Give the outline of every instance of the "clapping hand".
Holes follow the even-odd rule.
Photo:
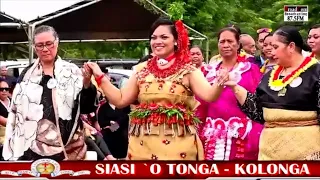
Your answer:
[[[91,79],[91,77],[93,73],[91,69],[87,66],[83,66],[82,71],[83,77],[83,81],[84,87],[87,87],[85,88],[89,87]]]
[[[229,80],[229,73],[227,69],[222,68],[218,70],[217,73],[216,81],[218,85],[219,86],[223,86],[225,83],[226,82]]]
[[[237,81],[239,74],[230,74],[227,76],[229,76],[227,81],[225,81],[223,85],[226,86],[232,87],[236,86],[238,81]]]

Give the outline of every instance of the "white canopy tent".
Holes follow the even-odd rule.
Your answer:
[[[58,0],[60,1],[54,0],[1,0],[0,3],[1,11],[13,17],[22,21],[27,22],[31,21],[39,17],[41,17],[53,12],[57,11],[66,7],[72,6],[72,5],[80,2],[84,0]]]
[[[7,14],[18,19],[22,22],[26,22],[25,24],[28,28],[28,42],[19,42],[15,41],[9,42],[1,42],[4,43],[28,43],[30,44],[29,48],[30,52],[30,59],[33,59],[33,55],[32,40],[33,33],[36,26],[49,23],[49,25],[51,21],[59,20],[68,15],[74,13],[79,12],[90,7],[103,1],[104,4],[114,1],[100,0],[65,0],[61,1],[51,0],[13,0],[1,0],[0,3],[1,10],[6,14]],[[85,39],[81,38],[77,39],[68,39],[68,36],[64,36],[61,40],[61,42],[81,42],[104,41],[141,41],[148,40],[148,38],[103,38],[99,39],[95,38],[89,38]],[[207,40],[206,56],[208,57],[209,48],[208,45],[208,40],[206,36],[191,28],[186,26],[195,36],[190,38],[192,40]],[[168,14],[156,6],[151,2],[147,0],[143,0],[154,8],[159,14],[163,15],[168,16]],[[122,3],[127,2],[133,2],[133,0],[121,0]],[[58,30],[58,31],[60,35],[60,31]]]

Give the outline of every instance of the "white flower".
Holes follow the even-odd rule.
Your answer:
[[[63,69],[63,75],[62,73],[63,77],[69,78],[72,74],[71,69],[69,67],[65,67],[64,71]]]
[[[36,103],[36,104],[40,104],[41,102],[41,95],[43,92],[43,87],[38,84],[31,83],[27,83],[29,84],[25,87],[23,88],[27,88],[23,90],[25,90],[25,94],[28,96],[29,102]]]
[[[41,119],[43,118],[43,106],[42,104],[38,105],[34,103],[30,103],[28,108],[30,109],[28,109],[27,118],[28,120],[37,121],[37,122]]]

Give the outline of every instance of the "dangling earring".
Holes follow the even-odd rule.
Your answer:
[[[176,51],[178,49],[177,42],[175,42],[174,45],[174,51]]]

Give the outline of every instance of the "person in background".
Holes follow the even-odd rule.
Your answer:
[[[8,84],[10,88],[10,92],[9,90],[10,95],[11,95],[16,84],[17,80],[14,76],[10,76],[8,75],[8,71],[6,66],[0,66],[0,80],[6,81]]]
[[[222,59],[220,54],[214,56],[210,59],[209,64],[213,63],[217,61],[221,61]],[[239,27],[232,24],[230,24],[225,27],[231,27],[237,30],[238,33],[241,34],[241,29]],[[238,51],[240,52],[238,52],[240,55],[241,47],[241,46],[240,46]],[[246,54],[247,53],[243,54],[246,55]]]
[[[260,28],[262,29],[258,29],[257,32],[258,39],[257,42],[257,47],[259,51],[259,53],[256,57],[255,55],[255,63],[260,67],[264,64],[265,60],[265,58],[263,52],[263,46],[264,38],[273,31],[271,30],[273,29],[265,28]]]
[[[203,54],[201,49],[200,46],[195,45],[191,47],[190,50],[190,54],[192,63],[194,64],[196,68],[200,68],[201,69],[205,63],[203,62],[204,60]]]
[[[238,106],[236,97],[232,94],[232,90],[228,87],[224,87],[220,96],[215,102],[208,103],[201,101],[201,105],[199,106],[197,115],[203,122],[198,131],[204,143],[205,156],[206,160],[257,160],[258,156],[258,149],[260,133],[263,127],[261,124],[252,121],[244,114]],[[224,68],[236,79],[238,83],[245,87],[249,91],[253,93],[260,82],[261,74],[258,66],[246,60],[245,57],[239,55],[238,50],[240,46],[240,35],[237,30],[231,27],[220,29],[218,36],[218,46],[219,52],[223,61],[210,64],[205,67],[208,72],[206,76],[207,80],[213,85],[216,81],[220,69]]]
[[[84,114],[92,112],[94,107],[94,100],[96,96],[96,88],[90,83],[92,72],[90,69],[80,69],[74,64],[63,60],[57,55],[59,42],[59,38],[57,33],[53,27],[44,25],[36,28],[34,32],[33,43],[38,59],[22,71],[12,95],[12,105],[7,120],[7,124],[3,152],[4,159],[13,161],[20,160],[35,160],[43,158],[49,158],[57,161],[66,160],[81,160],[85,158],[87,146],[84,141],[83,123],[79,118],[79,113]]]
[[[115,160],[117,159],[113,157],[106,143],[103,138],[102,134],[95,128],[91,125],[97,123],[96,119],[94,118],[95,114],[96,113],[92,113],[88,114],[84,114],[80,115],[80,117],[82,120],[84,124],[85,133],[86,137],[85,141],[88,147],[88,151],[92,150],[96,152],[98,156],[98,159],[99,161],[104,160]],[[100,129],[99,124],[97,128]]]
[[[312,52],[308,54],[310,57],[314,57],[319,60],[320,60],[320,24],[315,24],[317,25],[312,26],[310,30],[309,30],[307,42],[310,47]]]
[[[241,34],[240,37],[240,42],[242,46],[242,48],[246,53],[251,55],[255,55],[256,51],[256,47],[255,40],[248,34]]]
[[[10,88],[7,82],[2,80],[0,80],[0,103],[1,101],[0,108],[0,149],[1,155],[3,150],[3,145],[5,137],[5,128],[7,121],[10,105],[11,100],[9,97],[9,92]],[[3,160],[3,159],[2,155],[0,159]]]
[[[264,124],[264,128],[261,134],[259,146],[259,156],[258,160],[278,161],[279,160],[319,160],[320,150],[319,112],[320,104],[320,65],[317,59],[309,57],[303,57],[301,52],[308,49],[308,45],[304,44],[304,41],[297,28],[289,26],[284,26],[275,31],[273,38],[273,55],[278,64],[275,68],[264,75],[255,93],[249,92],[243,87],[237,83],[233,77],[229,76],[229,79],[223,84],[231,88],[238,101],[241,106],[242,111],[246,113],[251,119]]]
[[[273,34],[271,33],[265,37],[262,50],[264,55],[266,59],[263,65],[260,69],[261,73],[265,74],[266,73],[274,68],[275,65],[277,65],[277,63],[274,58],[274,55],[272,54],[273,50]]]
[[[255,63],[255,59],[254,56],[246,52],[243,48],[241,42],[238,50],[238,54],[244,58],[248,61],[254,63]],[[220,54],[217,55],[211,58],[209,64],[214,63],[217,61],[222,61],[222,58]],[[230,27],[236,29],[237,33],[238,31],[240,35],[241,33],[241,32],[240,28],[234,25],[229,25],[225,27]]]
[[[92,82],[96,87],[98,91],[97,102],[97,108],[95,112],[95,116],[94,117],[96,122],[98,122],[98,126],[96,126],[103,137],[103,139],[106,143],[111,153],[112,157],[108,157],[108,159],[113,159],[111,158],[120,159],[124,160],[127,156],[128,146],[129,141],[128,138],[129,114],[131,111],[130,106],[123,108],[118,108],[109,102],[104,95],[103,90],[99,88],[96,82],[93,77]],[[104,70],[103,71],[105,74],[106,78],[110,79],[110,76],[108,75],[108,71]]]

